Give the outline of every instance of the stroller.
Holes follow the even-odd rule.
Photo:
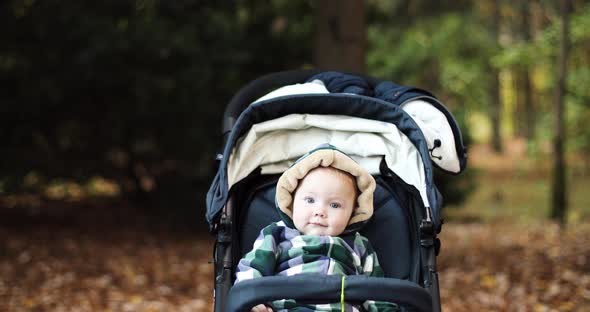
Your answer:
[[[242,88],[232,99],[225,111],[223,119],[224,151],[216,156],[220,166],[207,195],[207,219],[212,234],[216,236],[214,251],[214,312],[248,311],[257,304],[285,298],[310,303],[340,302],[342,294],[347,302],[361,302],[368,299],[392,302],[409,311],[441,311],[436,260],[440,247],[438,236],[442,226],[440,215],[442,198],[433,182],[433,165],[451,174],[459,174],[466,167],[466,151],[456,121],[443,104],[427,91],[369,77],[333,72],[302,70],[281,72],[261,77]],[[279,176],[298,158],[321,143],[329,143],[349,155],[373,175],[378,185],[374,194],[374,216],[360,232],[373,244],[386,277],[347,276],[345,285],[339,276],[312,276],[305,274],[287,277],[271,276],[246,281],[233,285],[237,263],[251,248],[260,230],[267,225],[280,219],[275,207],[275,186]]]

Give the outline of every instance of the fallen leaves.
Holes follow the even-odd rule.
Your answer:
[[[124,222],[88,226],[37,224],[24,227],[0,227],[0,311],[212,311],[213,265],[208,262],[212,255],[212,241],[208,235],[145,226],[138,222],[131,226],[121,226]],[[443,311],[590,311],[590,224],[573,226],[563,231],[553,224],[522,225],[518,224],[445,224],[442,236],[442,251],[438,260]]]
[[[210,311],[212,302],[212,265],[208,263],[213,248],[207,236],[204,240],[194,233],[154,232],[147,229],[105,229],[104,233],[86,231],[82,229],[63,229],[52,227],[32,227],[25,230],[0,228],[0,311]]]
[[[495,224],[491,225],[477,224],[447,224],[441,236],[443,247],[439,258],[440,282],[443,310],[452,311],[590,311],[590,262],[590,225],[576,225],[562,231],[554,224],[521,225],[517,224]]]

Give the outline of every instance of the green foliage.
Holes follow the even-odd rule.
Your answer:
[[[501,50],[493,58],[493,64],[500,68],[505,68],[514,65],[521,65],[532,66],[538,64],[540,60],[545,60],[551,63],[556,63],[553,59],[557,57],[558,51],[559,30],[562,25],[555,15],[555,20],[539,33],[535,37],[531,42],[519,42],[503,46]],[[573,47],[572,50],[575,58],[578,52],[585,50],[583,46],[588,44],[588,40],[590,40],[590,33],[587,31],[590,26],[590,5],[587,5],[579,10],[572,12],[570,20],[570,42]]]
[[[416,85],[431,90],[446,100],[453,109],[462,106],[480,109],[487,106],[486,88],[489,84],[490,78],[487,72],[487,57],[493,52],[494,44],[486,33],[485,27],[472,16],[466,12],[452,12],[436,17],[419,19],[402,32],[393,30],[399,28],[389,24],[369,25],[369,45],[368,66],[370,73],[380,76],[386,77],[404,84]]]
[[[174,206],[169,197],[181,198],[192,193],[194,200],[201,200],[213,173],[213,157],[220,147],[221,116],[225,105],[236,91],[247,82],[269,72],[310,66],[312,62],[315,2],[275,0],[265,2],[250,0],[231,1],[130,1],[74,2],[13,0],[0,3],[0,24],[3,36],[0,52],[0,82],[4,87],[0,97],[0,140],[3,161],[0,165],[0,194],[39,189],[56,181],[89,182],[96,178],[119,181],[122,192],[139,196],[150,202]],[[370,75],[426,89],[437,95],[454,113],[469,139],[466,121],[476,113],[486,115],[491,105],[489,87],[493,78],[489,73],[493,67],[506,74],[516,66],[528,66],[534,82],[535,110],[549,111],[555,82],[558,29],[557,7],[551,1],[529,2],[538,16],[531,41],[524,41],[512,28],[519,22],[517,11],[523,3],[500,2],[502,40],[500,45],[490,26],[492,2],[448,1],[371,0],[367,2],[367,68]],[[590,5],[576,0],[571,19],[571,48],[567,86],[567,119],[569,151],[590,151],[589,109],[590,59]],[[450,192],[460,190],[458,196],[446,195],[447,199],[461,200],[473,186],[469,174],[438,182]],[[538,138],[530,146],[540,146],[551,137],[551,115],[537,117]],[[513,97],[518,91],[506,78],[504,97]]]
[[[486,89],[490,78],[487,74],[487,56],[493,52],[495,46],[482,24],[463,7],[453,9],[446,7],[445,13],[434,16],[416,16],[410,25],[403,25],[397,20],[389,20],[368,24],[369,53],[367,62],[370,74],[392,80],[401,84],[412,85],[429,90],[439,97],[451,110],[461,125],[466,143],[470,142],[469,133],[465,122],[467,111],[475,109],[481,109],[488,104]],[[435,180],[447,204],[456,204],[462,202],[474,189],[474,171],[469,171],[457,177],[436,172]]]
[[[533,81],[533,105],[536,112],[536,138],[527,144],[536,153],[553,138],[553,118],[551,113],[557,68],[558,43],[560,25],[557,6],[553,2],[531,3],[497,1],[500,17],[499,27],[500,35],[499,41],[492,29],[493,11],[492,0],[473,3],[436,3],[436,15],[430,14],[429,3],[418,1],[381,1],[375,0],[371,2],[370,19],[368,27],[368,72],[404,84],[415,85],[432,91],[452,110],[462,125],[476,113],[487,115],[491,102],[489,88],[494,78],[489,71],[495,68],[501,72],[505,117],[503,128],[514,128],[507,122],[513,119],[522,120],[509,114],[523,113],[515,108],[522,92],[516,84],[515,70],[528,69]],[[582,1],[575,1],[570,20],[570,55],[568,65],[566,120],[569,152],[586,153],[590,150],[590,130],[584,125],[590,122],[588,106],[590,94],[587,90],[590,80],[590,5]],[[522,20],[522,14],[527,14],[530,19],[527,29]],[[532,31],[529,41],[523,31]]]
[[[582,126],[590,121],[588,113],[588,106],[590,102],[590,94],[586,88],[590,83],[590,35],[588,31],[590,24],[590,5],[586,4],[572,11],[570,19],[570,49],[568,65],[566,108],[567,114],[566,118],[568,145],[569,152],[585,152],[590,151],[590,131],[588,127]],[[553,22],[537,34],[531,42],[518,42],[514,44],[504,46],[493,58],[493,64],[501,69],[508,69],[514,65],[526,66],[538,76],[536,87],[543,97],[538,105],[541,110],[551,111],[557,70],[556,62],[559,50],[558,40],[561,24],[557,16],[557,12],[553,12]],[[538,132],[537,140],[546,142],[552,139],[552,128],[553,120],[550,115],[540,117],[537,126]]]
[[[98,176],[119,181],[125,193],[153,193],[167,187],[178,189],[182,187],[197,200],[203,200],[196,193],[205,191],[213,173],[214,156],[220,145],[221,116],[224,107],[234,93],[249,80],[269,72],[300,67],[310,63],[313,22],[309,3],[273,0],[270,4],[254,1],[129,1],[75,2],[14,0],[0,5],[0,26],[3,30],[3,43],[0,49],[0,80],[4,87],[1,97],[0,138],[3,155],[0,180],[2,194],[11,193],[22,189],[24,176],[33,171],[47,182],[55,177],[82,182]],[[182,182],[170,182],[171,178]]]

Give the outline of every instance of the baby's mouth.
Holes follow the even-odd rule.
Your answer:
[[[321,224],[323,223],[313,222],[309,222],[310,225],[322,227],[327,227],[327,225]]]

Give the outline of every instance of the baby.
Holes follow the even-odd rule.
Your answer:
[[[254,244],[253,250],[246,254],[239,263],[235,283],[264,276],[279,275],[290,276],[302,273],[311,273],[333,275],[355,275],[384,276],[377,257],[369,241],[357,232],[373,215],[373,193],[375,189],[375,181],[370,174],[348,156],[330,145],[321,145],[298,160],[278,179],[276,191],[276,205],[282,221],[273,223],[263,229]],[[302,304],[292,300],[283,299],[255,306],[251,311],[341,311],[341,303],[319,304]],[[399,311],[396,304],[366,300],[362,307],[368,311]],[[345,303],[345,311],[359,311],[360,307]]]

